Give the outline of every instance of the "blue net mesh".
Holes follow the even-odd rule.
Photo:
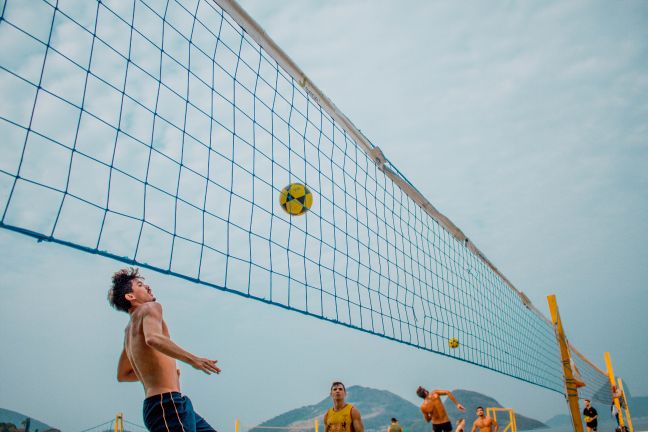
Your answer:
[[[214,2],[203,0],[174,1],[0,0],[0,88],[0,136],[4,137],[0,166],[0,225],[4,228],[164,272],[479,365],[555,391],[564,391],[559,357],[552,325],[530,308],[492,269],[434,220],[386,176],[348,134],[299,84]],[[314,204],[305,216],[290,216],[278,205],[279,191],[292,182],[304,183],[313,192]],[[448,346],[451,338],[458,339],[458,348]]]
[[[592,401],[597,401],[608,405],[612,405],[612,395],[608,375],[593,364],[579,352],[571,346],[570,353],[573,365],[572,369],[575,373],[575,377],[587,385],[578,389],[579,397],[583,399],[588,399]]]

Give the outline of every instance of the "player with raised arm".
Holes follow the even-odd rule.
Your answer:
[[[220,373],[217,361],[197,356],[183,349],[171,340],[167,325],[163,318],[162,307],[156,300],[149,285],[146,284],[138,269],[121,269],[112,276],[112,285],[108,297],[109,302],[114,308],[130,314],[130,320],[125,330],[124,347],[118,363],[117,379],[121,382],[140,381],[144,387],[145,395],[143,414],[146,427],[153,432],[163,431],[200,432],[216,431],[200,416],[194,412],[190,399],[180,393],[179,371],[176,364],[176,359],[182,361],[207,374]]]
[[[465,412],[464,407],[459,403],[451,392],[447,390],[435,390],[429,391],[419,385],[416,394],[424,400],[420,408],[426,422],[432,422],[433,432],[451,432],[453,429],[452,424],[441,400],[441,396],[447,396],[457,407],[459,411]]]

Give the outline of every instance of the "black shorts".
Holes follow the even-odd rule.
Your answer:
[[[597,421],[593,421],[595,422],[586,423],[586,425],[587,427],[592,429],[593,431],[597,431]]]
[[[452,432],[453,428],[452,423],[450,422],[444,422],[446,423],[433,424],[433,432]]]
[[[194,412],[192,403],[189,398],[178,392],[170,392],[149,397],[144,400],[143,411],[144,422],[147,429],[152,432],[217,432],[200,416]]]

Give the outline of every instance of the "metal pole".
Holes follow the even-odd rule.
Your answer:
[[[547,298],[556,334],[556,338],[559,346],[563,371],[567,401],[572,419],[573,426],[575,432],[583,432],[583,426],[580,412],[578,392],[574,379],[571,366],[571,360],[568,343],[565,334],[559,312],[555,295],[549,295]]]
[[[618,378],[618,387],[622,394],[623,400],[625,403],[625,410],[626,418],[630,432],[634,432],[634,430],[630,414],[629,407],[629,402],[624,390],[622,380],[621,378]]]

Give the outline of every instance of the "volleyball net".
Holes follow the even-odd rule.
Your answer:
[[[0,134],[3,138],[3,154],[0,160],[0,227],[130,263],[132,263],[478,365],[562,393],[564,387],[553,327],[522,293],[516,290],[456,227],[438,213],[379,151],[288,61],[276,59],[281,52],[270,42],[257,42],[266,35],[232,2],[204,0],[169,1],[0,0]],[[279,190],[294,182],[306,184],[315,197],[311,210],[303,216],[290,216],[279,207]],[[598,383],[600,371],[583,364],[585,380]],[[453,337],[460,342],[456,349],[448,345]]]

